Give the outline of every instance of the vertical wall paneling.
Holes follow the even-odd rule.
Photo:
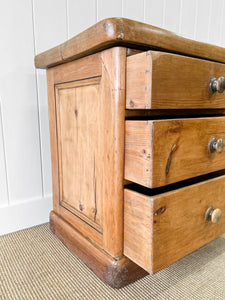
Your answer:
[[[113,0],[115,1],[107,0],[97,0],[97,17],[98,21],[110,17],[121,17],[122,15],[122,1],[120,0]]]
[[[156,0],[158,1],[152,0],[145,0],[145,7],[144,16],[145,22],[158,27],[162,27],[163,23],[163,14],[164,4],[164,0]]]
[[[35,49],[37,54],[55,46],[67,40],[67,17],[66,0],[43,0],[45,1],[32,0],[33,2],[34,25],[35,41]]]
[[[51,0],[39,1],[33,0],[33,18],[35,50],[36,54],[55,46],[67,40],[67,19],[66,0]],[[51,168],[50,143],[49,133],[48,110],[46,76],[46,72],[43,70],[36,70],[37,82],[39,116],[41,148],[42,163],[43,185],[43,191],[45,196],[52,193]]]
[[[1,103],[1,98],[0,101],[0,207],[5,206],[8,204],[8,196],[7,179],[5,155],[4,138],[2,122]]]
[[[221,43],[222,21],[223,12],[224,0],[219,0],[215,1],[211,1],[211,10],[209,22],[209,30],[208,41],[209,43],[218,45]]]
[[[32,24],[32,9],[30,0],[23,0],[19,1],[9,0],[0,2],[0,27],[1,45],[0,66],[0,92],[2,103],[2,121],[4,125],[4,135],[6,159],[10,204],[42,196],[42,181],[41,176],[40,153],[36,89],[35,71],[33,62],[34,52]]]
[[[67,0],[67,4],[68,26],[68,37],[70,38],[81,32],[92,25],[96,23],[97,19],[96,12],[96,0]]]
[[[196,40],[220,45],[225,47],[225,0],[116,0],[112,1],[107,0],[8,0],[0,2],[0,34],[1,38],[0,57],[0,190],[0,234],[2,234],[42,223],[47,221],[49,212],[52,207],[51,197],[52,193],[51,170],[50,147],[46,79],[46,74],[44,70],[34,70],[34,55],[53,47],[72,37],[98,21],[108,17],[125,17],[155,25]]]
[[[47,89],[46,78],[46,70],[36,70],[37,82],[38,98],[39,120],[39,126],[41,146],[41,156],[42,172],[43,192],[43,196],[47,196],[52,194],[52,184],[51,163],[50,140],[49,126],[48,109]]]
[[[179,33],[188,38],[192,38],[193,39],[195,35],[196,23],[196,17],[197,5],[197,1],[195,0],[182,0],[182,2],[180,14],[180,20]]]
[[[144,8],[145,10],[144,4],[144,0],[138,0],[140,1],[134,0],[123,0],[123,16],[127,18],[139,21],[144,21]]]
[[[223,47],[225,47],[225,0],[224,0],[222,12],[222,16],[221,29],[221,44],[219,44]]]
[[[168,30],[178,33],[179,29],[180,16],[181,2],[182,4],[181,0],[171,0],[169,1],[164,1],[164,14],[163,27]],[[187,1],[189,0],[185,0]]]
[[[197,0],[197,4],[198,10],[197,9],[196,28],[196,33],[195,38],[200,41],[207,42],[208,40],[208,36],[209,30],[208,32],[209,26],[210,7],[210,4],[211,0]]]

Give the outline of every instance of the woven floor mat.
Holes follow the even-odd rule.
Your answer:
[[[201,300],[206,299],[225,299],[225,235],[220,237],[165,269],[152,276],[148,276],[120,290],[115,290],[105,284],[92,272],[88,269],[84,263],[75,256],[53,235],[49,229],[49,224],[45,224],[40,226],[35,227],[0,237],[0,300],[52,299],[62,300],[71,299],[154,299],[197,299]]]

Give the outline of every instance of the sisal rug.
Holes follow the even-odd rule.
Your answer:
[[[50,232],[48,224],[39,226],[0,237],[0,300],[33,299],[43,300],[52,299],[62,300],[71,299],[149,299],[170,299],[174,300],[179,299],[197,299],[201,300],[208,299],[212,300],[217,299],[225,299],[225,235],[224,235],[182,259],[176,263],[152,276],[148,276],[120,290],[115,290],[104,284]]]

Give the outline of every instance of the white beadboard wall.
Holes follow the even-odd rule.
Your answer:
[[[46,80],[46,74],[44,70],[35,70],[34,63],[34,56],[39,53],[63,42],[100,20],[108,17],[121,16],[141,21],[170,30],[189,38],[218,45],[225,47],[225,0],[96,0],[9,0],[0,2],[0,34],[1,38],[0,57],[0,235],[43,223],[48,221],[49,212],[52,208],[52,191],[50,151]]]

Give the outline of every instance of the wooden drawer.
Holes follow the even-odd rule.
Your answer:
[[[154,188],[169,184],[225,168],[225,151],[222,153],[211,153],[208,148],[209,141],[214,137],[218,140],[221,139],[225,140],[225,117],[199,118],[144,121],[126,121],[125,128],[125,179],[129,180],[147,187]]]
[[[225,108],[225,93],[209,93],[209,83],[212,78],[218,78],[225,75],[225,65],[220,63],[211,62],[204,60],[193,58],[163,52],[149,51],[131,56],[127,58],[127,70],[126,83],[127,87],[126,92],[126,109],[168,109],[219,108]]]
[[[169,265],[207,243],[225,232],[225,176],[221,176],[217,178],[176,190],[156,195],[151,195],[151,191],[146,195],[126,189],[124,197],[125,201],[124,216],[124,254],[150,273],[154,273]],[[216,224],[205,220],[205,213],[210,206],[218,208],[222,211],[222,219]],[[219,213],[218,210],[213,213]]]

